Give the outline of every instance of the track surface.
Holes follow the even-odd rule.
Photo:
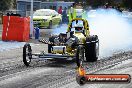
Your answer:
[[[76,63],[75,63],[71,61],[62,61],[58,62],[54,61],[38,60],[33,60],[30,67],[25,67],[22,61],[22,48],[17,48],[19,49],[16,49],[8,51],[0,52],[0,88],[37,88],[35,87],[42,88],[80,88],[80,87],[78,84],[77,84],[75,79],[76,75]],[[120,64],[124,61],[132,58],[132,52],[121,52],[123,53],[116,54],[110,57],[102,58],[100,57],[98,61],[93,63],[84,63],[85,69],[86,69],[88,73],[97,73],[104,72],[104,70],[107,74],[109,71],[106,71],[119,64]],[[41,44],[33,44],[32,48],[33,52],[41,52],[39,51],[47,50],[47,45]],[[81,86],[81,87],[85,88],[87,87],[90,88],[103,88],[97,85],[96,87],[94,84],[90,84],[90,85]],[[94,87],[90,86],[93,85]],[[109,88],[111,88],[110,85]],[[113,71],[114,73],[114,70]],[[123,71],[122,72],[123,74]]]

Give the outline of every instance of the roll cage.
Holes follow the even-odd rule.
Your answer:
[[[72,24],[74,21],[79,21],[79,20],[83,21],[84,32],[82,33],[86,36],[89,36],[89,26],[88,21],[81,18],[76,18],[74,19],[69,23],[67,31],[68,32],[72,31],[71,30],[72,27],[73,29]]]

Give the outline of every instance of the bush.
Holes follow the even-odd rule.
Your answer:
[[[1,12],[0,14],[0,24],[2,24],[2,16],[3,16]]]

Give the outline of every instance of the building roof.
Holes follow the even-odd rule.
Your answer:
[[[73,2],[68,2],[60,1],[56,1],[54,2],[41,2],[44,3],[75,3]]]
[[[17,2],[21,2],[19,1],[24,2],[31,2],[31,0],[17,0]],[[42,1],[32,0],[35,2],[40,2]]]
[[[58,1],[50,2],[46,1],[44,2],[36,0],[32,0],[35,2],[39,2],[46,3],[73,3],[75,2],[70,2]],[[31,0],[17,0],[17,2],[21,2],[19,1],[24,2],[31,2]]]

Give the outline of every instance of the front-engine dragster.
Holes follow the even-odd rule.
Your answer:
[[[90,35],[88,21],[81,18],[78,18],[74,19],[69,23],[68,28],[66,33],[61,33],[58,35],[54,35],[50,37],[48,41],[43,39],[41,39],[38,41],[47,44],[48,44],[48,52],[47,54],[42,52],[43,53],[37,54],[33,54],[32,51],[30,44],[25,44],[23,48],[23,61],[26,66],[29,66],[32,58],[33,60],[35,55],[36,56],[39,58],[43,58],[47,60],[49,59],[56,60],[61,59],[66,60],[70,58],[71,58],[76,61],[78,68],[83,61],[92,62],[97,60],[99,55],[99,40],[97,35]]]

